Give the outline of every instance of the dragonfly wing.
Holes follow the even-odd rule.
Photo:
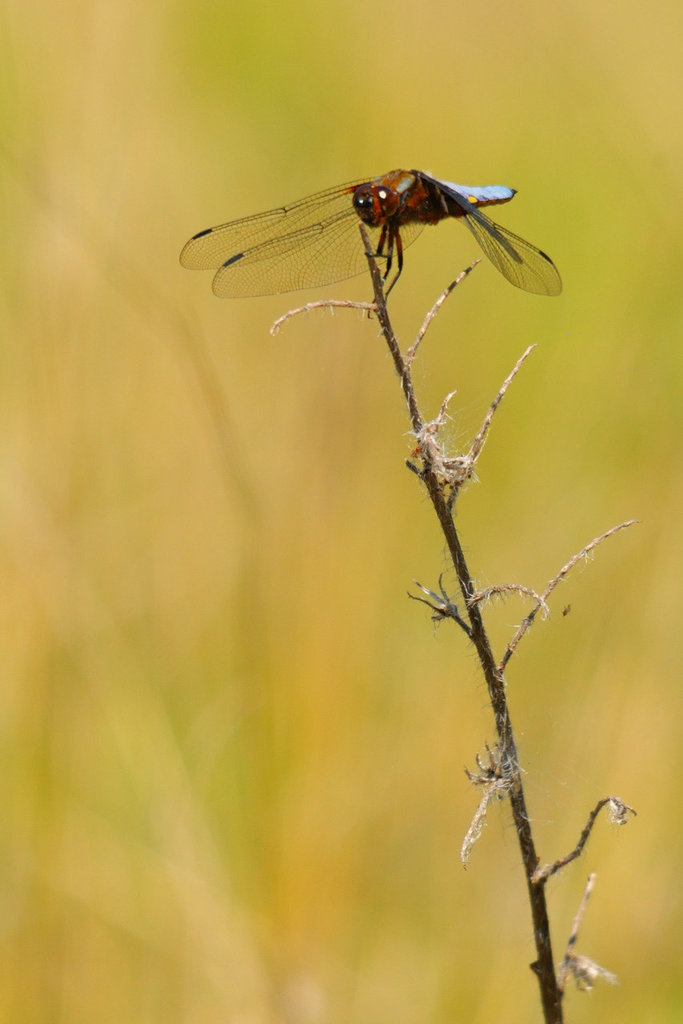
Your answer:
[[[220,297],[243,297],[282,293],[332,284],[366,272],[368,265],[359,228],[360,221],[353,210],[350,217],[346,209],[335,216],[268,240],[243,252],[222,265],[214,277],[213,292]],[[400,231],[404,248],[415,240],[423,225],[410,225]],[[365,227],[375,248],[380,239],[380,229]]]
[[[498,224],[492,222],[477,206],[503,203],[513,198],[517,191],[502,185],[469,186],[433,179],[429,179],[445,192],[462,212],[467,225],[485,254],[506,279],[515,286],[529,292],[551,296],[560,294],[562,287],[561,278],[550,257],[530,243]]]
[[[330,284],[363,273],[368,266],[359,230],[359,219],[353,206],[353,194],[361,181],[335,187],[288,206],[212,228],[195,235],[181,251],[181,265],[191,269],[217,269],[213,284],[214,293],[221,297],[244,297],[280,293]],[[417,237],[423,225],[407,225],[401,232],[404,248]],[[381,230],[369,228],[370,238],[377,245]]]
[[[200,232],[188,241],[180,255],[180,264],[190,269],[217,269],[234,256],[282,234],[286,234],[331,215],[336,211],[352,206],[353,192],[361,182],[354,182],[323,191],[292,204],[210,228]]]
[[[464,219],[486,256],[511,284],[528,292],[550,296],[559,295],[562,290],[561,278],[551,259],[542,251],[499,224],[495,224],[475,207],[471,206]]]
[[[214,293],[221,297],[251,296],[281,293],[329,284],[360,274],[368,267],[359,230],[359,221],[352,207],[345,208],[334,215],[312,224],[306,224],[286,233],[272,237],[233,256],[222,265],[214,277],[213,286]],[[350,197],[346,196],[346,200],[350,207]]]

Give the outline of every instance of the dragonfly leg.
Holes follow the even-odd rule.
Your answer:
[[[398,228],[390,229],[390,241],[387,265],[383,281],[384,279],[385,284],[390,272],[395,241],[397,261],[397,271],[389,286],[385,291],[385,298],[387,298],[400,277],[403,267],[403,245],[401,236]]]
[[[378,241],[375,253],[374,252],[375,259],[384,259],[388,257],[390,260],[390,252],[385,255],[384,250],[385,245],[387,242],[387,226],[385,223],[382,227]]]

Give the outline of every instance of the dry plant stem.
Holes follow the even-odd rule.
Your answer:
[[[522,638],[527,633],[539,611],[547,612],[547,599],[555,588],[565,579],[568,574],[582,559],[586,559],[597,546],[621,530],[636,524],[638,520],[628,520],[617,525],[595,538],[571,558],[550,581],[542,594],[536,595],[537,603],[521,623],[508,645],[499,667],[502,673],[506,667]],[[478,603],[488,595],[488,591],[476,597]]]
[[[621,824],[625,823],[629,814],[636,815],[636,811],[617,797],[609,796],[600,800],[596,806],[591,812],[579,838],[577,845],[570,853],[552,863],[536,869],[533,876],[533,882],[545,881],[572,861],[580,856],[590,835],[596,819],[603,807],[609,804],[610,808],[612,821]]]
[[[587,882],[578,910],[573,920],[571,929],[564,958],[558,970],[558,986],[563,992],[570,972],[570,963],[573,956],[578,934],[587,906],[588,902],[594,886],[596,877],[595,873],[591,873],[588,878]]]
[[[453,290],[482,260],[476,259],[470,266],[463,270],[453,282],[446,287],[426,316],[419,330],[414,343],[407,351],[405,355],[405,363],[409,366],[412,364],[418,348],[426,333],[431,323]]]
[[[472,444],[470,452],[470,457],[474,463],[478,457],[483,447],[494,416],[506,392],[523,364],[536,346],[530,344],[518,360],[510,373],[501,386],[497,395],[491,404],[482,424]]]
[[[589,877],[578,909],[573,921],[571,930],[563,960],[558,969],[558,986],[563,993],[568,979],[573,977],[579,989],[586,991],[592,990],[595,980],[600,979],[612,984],[618,984],[617,977],[587,956],[577,953],[575,948],[579,930],[595,883],[596,876],[593,872]]]
[[[357,302],[349,300],[320,300],[307,303],[300,307],[290,310],[275,320],[270,329],[271,336],[277,334],[281,326],[288,320],[303,313],[322,308],[328,308],[332,310],[335,308],[356,309],[366,312],[374,312],[376,308],[374,303],[361,302]]]
[[[475,589],[454,522],[452,510],[442,480],[436,472],[429,452],[424,450],[421,476],[436,513],[450,553],[469,618],[472,642],[476,650],[486,682],[494,716],[503,771],[509,782],[509,797],[528,887],[537,957],[532,967],[538,978],[545,1022],[549,1024],[562,1024],[562,996],[556,981],[545,892],[545,880],[533,881],[539,860],[536,852],[526,804],[513,729],[507,701],[504,675],[494,656],[478,604],[474,599]],[[424,425],[412,384],[410,366],[403,358],[389,319],[380,272],[374,259],[367,235],[361,227],[373,283],[379,323],[399,376],[408,407],[414,433],[418,436]]]

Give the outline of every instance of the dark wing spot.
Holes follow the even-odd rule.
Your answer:
[[[243,251],[234,255],[229,259],[223,263],[223,267],[227,267],[233,264],[243,258],[245,254]]]

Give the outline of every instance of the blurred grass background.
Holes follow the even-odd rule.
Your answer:
[[[0,1018],[17,1024],[143,1022],[349,1024],[540,1019],[523,877],[506,806],[495,807],[466,873],[459,864],[459,847],[479,797],[462,773],[493,732],[483,684],[465,640],[404,596],[414,577],[432,586],[446,566],[441,536],[404,458],[412,448],[399,389],[375,326],[354,314],[314,314],[269,337],[271,320],[309,295],[221,303],[210,294],[210,275],[182,272],[177,253],[196,230],[354,178],[408,165],[462,182],[513,184],[520,194],[498,219],[553,255],[566,285],[557,301],[523,295],[482,264],[434,323],[415,372],[427,415],[457,387],[452,442],[466,446],[503,378],[529,342],[539,346],[507,397],[458,517],[472,571],[483,584],[512,580],[540,588],[574,551],[614,523],[637,516],[642,524],[613,540],[557,594],[552,617],[523,644],[508,677],[542,860],[572,849],[592,805],[614,791],[640,813],[624,831],[599,821],[584,857],[548,886],[558,960],[589,870],[599,873],[579,947],[620,976],[621,986],[566,997],[568,1021],[681,1021],[681,718],[682,298],[680,4],[505,4],[305,3],[9,2],[0,27],[2,150],[0,536],[3,587],[0,710],[3,792]],[[392,301],[394,323],[407,344],[438,291],[478,252],[462,227],[445,224],[419,238]],[[526,609],[513,600],[487,613],[499,651]],[[370,285],[360,277],[323,293],[367,299]]]

